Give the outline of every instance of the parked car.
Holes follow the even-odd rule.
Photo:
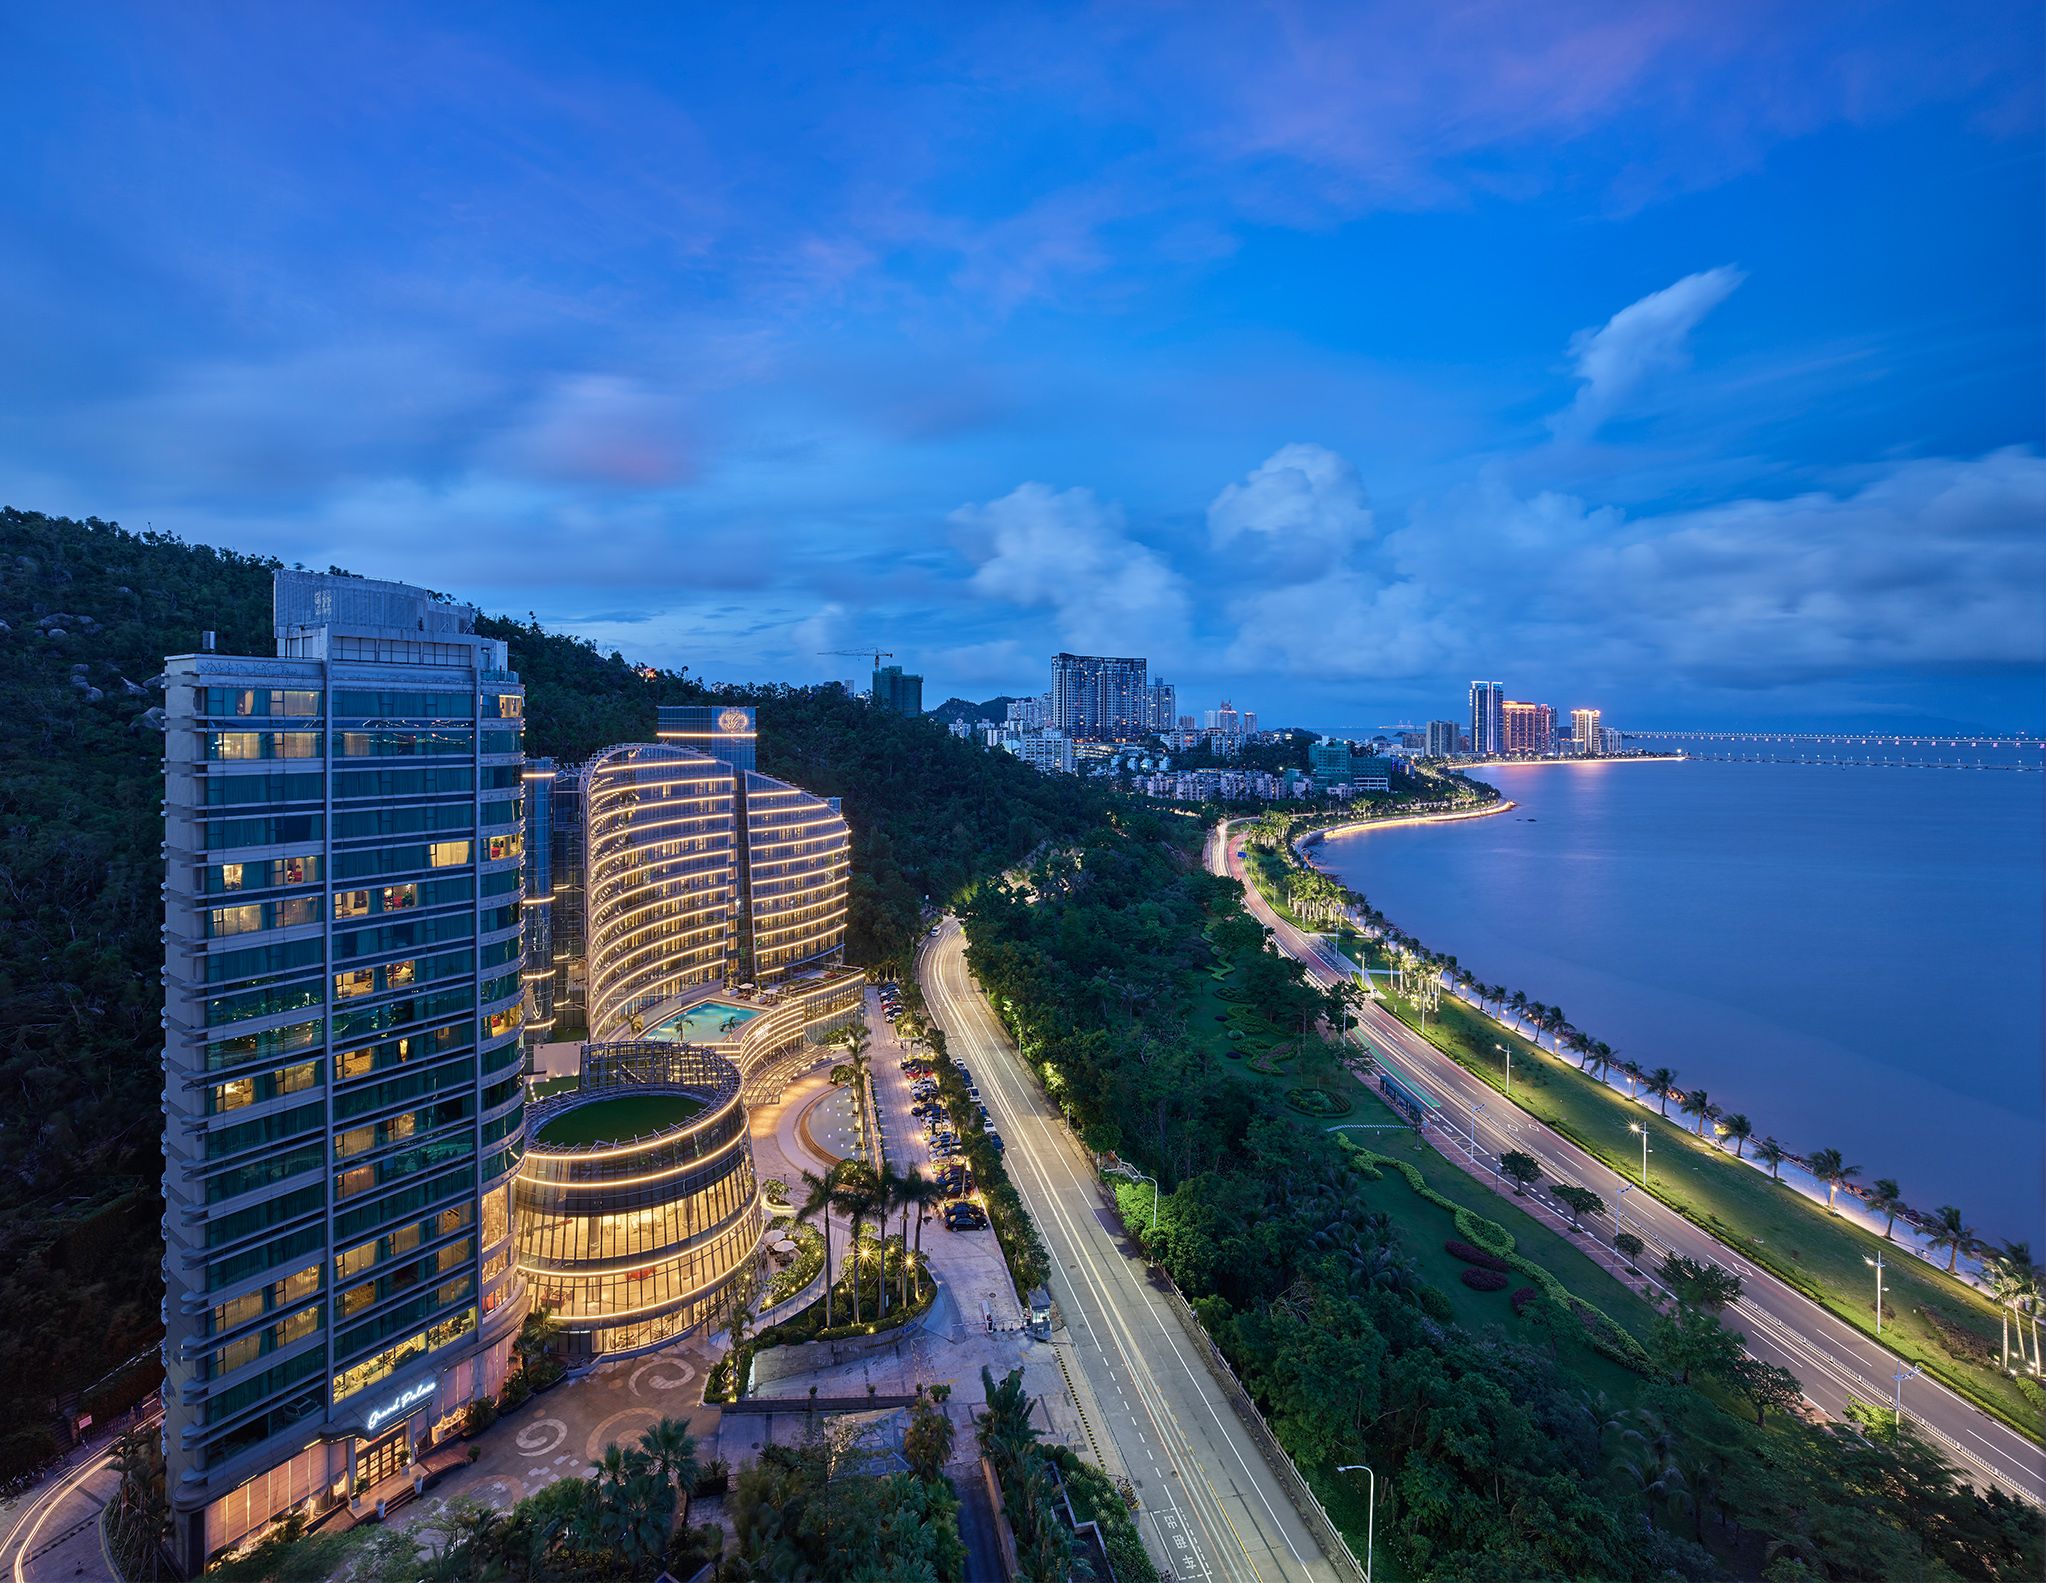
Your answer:
[[[1005,1145],[999,1133],[989,1129],[986,1135],[988,1141],[998,1154],[1005,1151]]]
[[[945,1209],[945,1223],[948,1230],[954,1231],[979,1229],[987,1224],[986,1214],[978,1205],[966,1200],[962,1200],[947,1205]]]

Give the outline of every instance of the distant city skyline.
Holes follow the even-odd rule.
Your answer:
[[[12,58],[0,291],[19,306],[0,371],[0,501],[434,587],[711,680],[843,680],[827,650],[882,647],[937,700],[1033,690],[1049,652],[1145,653],[1185,699],[1240,698],[1271,721],[1441,715],[1473,674],[1542,678],[1540,696],[1651,725],[1922,719],[2018,728],[2046,724],[2046,457],[2041,17],[2035,4],[1782,6],[1761,27],[1722,6],[1350,7],[971,14],[914,22],[893,9],[339,14],[314,5],[213,12],[118,3],[13,17]]]

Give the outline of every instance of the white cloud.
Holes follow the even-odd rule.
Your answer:
[[[1897,669],[1990,671],[2046,664],[2046,458],[2011,448],[1976,458],[1930,458],[1893,465],[1828,489],[1780,499],[1745,498],[1683,512],[1633,518],[1556,491],[1521,497],[1492,477],[1416,509],[1364,564],[1332,567],[1319,581],[1257,591],[1231,606],[1236,633],[1227,662],[1337,680],[1431,676],[1475,668],[1525,677],[1528,687],[1587,677],[1622,686],[1668,681],[1752,690]]]
[[[1579,331],[1570,344],[1576,377],[1582,382],[1573,404],[1550,421],[1555,433],[1564,438],[1588,438],[1654,375],[1683,368],[1688,362],[1688,338],[1698,323],[1742,283],[1746,275],[1734,266],[1721,266],[1686,277],[1623,308],[1598,329]]]
[[[1011,605],[1051,610],[1061,643],[1083,650],[1113,653],[1168,653],[1183,641],[1188,617],[1188,597],[1184,581],[1160,556],[1127,534],[1121,509],[1081,487],[1057,492],[1042,484],[1026,483],[997,501],[961,507],[950,515],[969,555],[977,564],[969,585],[982,597]]]
[[[1212,540],[1218,549],[1251,548],[1258,573],[1291,581],[1313,577],[1374,532],[1372,515],[1358,471],[1344,457],[1315,444],[1293,443],[1282,447],[1240,482],[1226,486],[1207,509]]]

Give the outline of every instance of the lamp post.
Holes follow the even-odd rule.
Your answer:
[[[1912,1365],[1908,1369],[1900,1367],[1893,1377],[1894,1388],[1893,1403],[1894,1422],[1900,1429],[1902,1423],[1901,1400],[1901,1386],[1909,1379],[1922,1374],[1923,1365]]]
[[[1647,1176],[1647,1162],[1650,1149],[1647,1129],[1639,1123],[1629,1122],[1629,1130],[1641,1135],[1642,1157],[1640,1171],[1640,1185],[1645,1188]]]
[[[1875,1334],[1879,1339],[1882,1329],[1882,1313],[1885,1263],[1882,1254],[1879,1250],[1873,1260],[1864,1256],[1864,1263],[1875,1269],[1876,1291],[1876,1321]]]
[[[1622,1181],[1619,1185],[1613,1214],[1614,1230],[1614,1250],[1617,1258],[1619,1251],[1617,1247],[1617,1237],[1623,1228],[1624,1200],[1626,1195],[1633,1190],[1632,1184],[1627,1184]]]
[[[1511,1097],[1511,1055],[1510,1048],[1500,1043],[1495,1041],[1495,1049],[1499,1051],[1504,1059],[1505,1082],[1504,1089],[1507,1096]]]
[[[1366,1464],[1339,1465],[1337,1472],[1365,1471],[1369,1477],[1368,1496],[1367,1531],[1366,1582],[1371,1583],[1373,1567],[1373,1555],[1375,1544],[1375,1472]]]
[[[1470,1157],[1473,1163],[1476,1163],[1478,1148],[1477,1119],[1485,1107],[1473,1098],[1471,1102],[1471,1119],[1469,1131],[1470,1147]]]

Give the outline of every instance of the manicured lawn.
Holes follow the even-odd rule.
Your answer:
[[[1997,1365],[2000,1328],[1997,1308],[1973,1289],[1736,1160],[1731,1151],[1697,1139],[1672,1102],[1670,1119],[1579,1071],[1573,1062],[1537,1047],[1446,993],[1424,1029],[1412,1007],[1392,992],[1380,952],[1369,955],[1386,1007],[1433,1044],[1503,1094],[1505,1062],[1493,1046],[1505,1043],[1513,1053],[1513,1102],[1633,1182],[1640,1179],[1640,1137],[1628,1130],[1631,1122],[1650,1129],[1649,1191],[1741,1253],[1868,1333],[1874,1330],[1874,1284],[1866,1259],[1887,1248],[1883,1341],[1965,1396],[2036,1439],[2046,1430],[2046,1416]],[[1283,884],[1268,863],[1258,875],[1264,896],[1284,917]]]
[[[545,1146],[568,1148],[607,1143],[622,1143],[680,1125],[703,1110],[702,1102],[681,1094],[657,1093],[614,1096],[577,1106],[543,1123],[534,1141]]]

